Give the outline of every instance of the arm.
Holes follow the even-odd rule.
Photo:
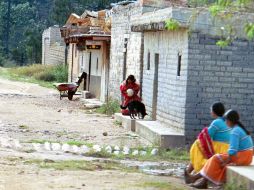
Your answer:
[[[233,130],[230,136],[230,147],[228,151],[228,154],[231,156],[236,155],[238,151],[239,147],[239,141],[240,137],[239,134],[234,131]]]
[[[208,128],[208,133],[211,139],[213,140],[214,138],[215,133],[217,132],[218,128],[216,125],[216,123],[217,122],[213,121]]]
[[[127,93],[126,90],[127,92],[126,84],[124,81],[120,86],[120,90],[123,96],[127,95]]]
[[[135,83],[133,87],[134,93],[136,95],[139,93],[140,89],[140,88],[139,84]]]

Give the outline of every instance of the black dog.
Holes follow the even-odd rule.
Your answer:
[[[121,107],[120,105],[121,109],[127,109],[128,107],[128,111],[129,109],[131,119],[136,119],[135,116],[136,115],[138,114],[139,118],[140,119],[144,119],[145,116],[149,114],[146,113],[146,110],[145,105],[141,102],[137,101],[133,101],[129,103],[127,104],[129,105],[125,106],[125,107],[121,105]]]

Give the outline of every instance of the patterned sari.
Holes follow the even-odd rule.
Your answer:
[[[211,158],[214,154],[219,153],[226,153],[229,147],[229,144],[221,142],[216,141],[212,141],[208,133],[208,128],[204,128],[198,136],[197,140],[194,142],[190,150],[190,159],[195,171],[195,172],[199,172],[203,167],[209,158]]]

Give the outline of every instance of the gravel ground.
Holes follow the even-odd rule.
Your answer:
[[[122,146],[127,145],[130,147],[145,146],[151,145],[147,140],[134,136],[128,131],[118,126],[114,125],[112,118],[97,114],[86,112],[78,96],[72,102],[67,99],[59,100],[59,96],[57,90],[44,88],[34,84],[10,81],[5,79],[0,79],[0,138],[10,137],[18,140],[21,142],[27,142],[33,140],[43,140],[63,142],[74,140],[77,141],[84,141],[95,144],[102,145]],[[159,176],[147,175],[143,173],[114,170],[107,170],[85,171],[81,170],[75,171],[70,171],[66,170],[62,171],[50,169],[43,169],[36,165],[23,163],[27,156],[33,155],[32,159],[42,159],[36,154],[26,153],[3,148],[0,148],[0,190],[31,190],[62,189],[74,190],[72,189],[103,189],[108,190],[131,189],[129,190],[149,189],[162,190],[166,188],[159,186],[155,183],[172,184],[172,189],[188,189],[188,187],[184,186],[182,180],[163,176]],[[107,132],[108,136],[103,136],[103,132]],[[74,159],[70,156],[70,160]]]

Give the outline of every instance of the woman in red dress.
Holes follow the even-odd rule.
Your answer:
[[[129,75],[127,79],[120,85],[120,90],[122,95],[124,99],[122,106],[127,106],[129,102],[136,101],[141,101],[141,99],[138,94],[139,94],[140,87],[139,84],[136,83],[136,79],[135,79],[134,75]],[[132,89],[133,90],[133,94],[131,97],[127,92],[128,89]],[[122,110],[122,114],[125,115],[129,115],[129,111],[127,110]]]

